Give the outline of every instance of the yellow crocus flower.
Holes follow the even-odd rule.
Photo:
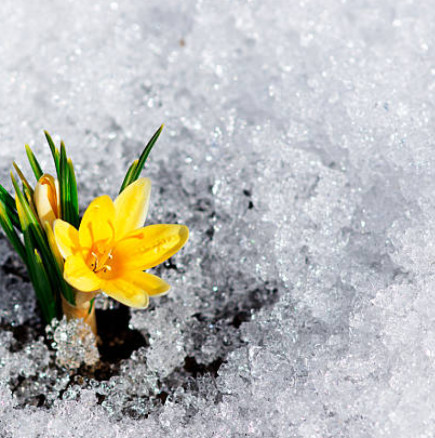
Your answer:
[[[52,226],[55,220],[60,217],[60,193],[58,180],[48,174],[44,174],[38,181],[34,190],[33,199],[37,212],[42,224],[48,222]]]
[[[54,233],[56,242],[62,255],[65,259],[64,278],[73,287],[80,291],[90,293],[101,290],[114,299],[130,307],[143,308],[148,306],[150,296],[160,295],[167,292],[170,288],[169,284],[157,276],[143,272],[163,262],[180,250],[188,239],[188,229],[185,225],[161,224],[142,227],[147,214],[151,184],[149,178],[141,178],[128,186],[113,202],[108,195],[101,196],[92,201],[85,213],[78,230],[68,223],[59,219],[54,222]]]

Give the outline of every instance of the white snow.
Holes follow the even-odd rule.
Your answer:
[[[174,287],[167,297],[154,300],[149,310],[133,311],[129,327],[144,336],[144,345],[102,374],[83,367],[75,371],[57,366],[55,352],[41,336],[33,293],[17,260],[2,237],[0,246],[0,436],[9,437],[255,437],[432,437],[435,429],[435,134],[434,125],[435,107],[435,10],[430,0],[223,1],[195,0],[43,1],[4,0],[0,7],[0,182],[7,184],[12,159],[25,167],[24,143],[29,142],[42,163],[51,167],[48,147],[44,146],[43,129],[64,140],[77,169],[82,209],[98,194],[116,195],[127,167],[162,122],[166,126],[144,172],[154,181],[148,223],[187,223],[192,234],[186,247],[156,272]]]

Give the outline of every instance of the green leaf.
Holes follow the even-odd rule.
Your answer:
[[[76,227],[79,225],[79,209],[78,202],[77,183],[73,166],[72,161],[68,158],[64,142],[61,142],[60,151],[56,148],[54,143],[47,131],[44,131],[48,143],[50,147],[55,164],[60,190],[61,218]]]
[[[17,209],[20,220],[22,230],[24,230],[28,225],[32,223],[39,226],[39,222],[34,212],[31,208],[25,196],[19,186],[12,172],[11,173],[11,178],[18,200],[17,205]],[[18,208],[18,202],[22,210],[22,214],[20,214],[20,208]]]
[[[48,221],[47,220],[44,224],[44,229],[47,238],[48,244],[60,270],[63,270],[64,266],[64,260],[60,252],[55,240],[54,232],[52,227]]]
[[[45,318],[48,323],[57,316],[57,297],[54,295],[50,297],[46,294],[41,292],[46,290],[50,283],[47,272],[44,266],[44,264],[37,250],[35,248],[34,253],[35,257],[34,258],[35,263],[34,264],[36,269],[37,275],[36,283],[40,293],[39,295],[43,297],[44,299],[49,298],[45,303],[44,307],[46,307],[46,314]]]
[[[158,139],[163,129],[164,125],[162,124],[149,141],[145,148],[140,157],[132,178],[132,182],[136,181],[138,179],[148,157],[154,145]]]
[[[16,209],[16,206],[14,198],[8,193],[4,187],[0,185],[0,199],[4,204],[7,214],[9,218],[12,222],[14,226],[20,230],[21,230],[21,226]]]
[[[78,208],[77,184],[75,179],[75,175],[67,157],[65,145],[61,141],[60,158],[60,175],[59,180],[61,208],[61,216],[65,221],[77,227],[79,219]]]
[[[33,198],[33,193],[34,191],[32,187],[29,183],[21,170],[18,165],[14,162],[13,161],[13,166],[15,169],[24,186],[27,190],[31,197],[32,196]]]
[[[59,180],[60,166],[59,152],[58,150],[55,146],[55,145],[51,137],[47,131],[44,131],[44,133],[51,151],[55,165],[57,174]]]
[[[50,261],[51,252],[47,247],[41,227],[33,209],[30,206],[28,200],[19,186],[12,172],[11,177],[16,194],[17,200],[16,205],[24,240],[25,255],[24,257],[35,292],[43,314],[44,319],[48,322],[56,315],[56,290],[53,286],[56,280],[56,273],[52,271],[53,265]],[[38,249],[44,253],[44,263],[38,252]],[[28,192],[26,185],[24,185],[24,190]]]
[[[28,159],[30,165],[37,181],[39,181],[39,180],[43,174],[42,168],[41,167],[36,157],[31,149],[29,145],[26,144],[25,146]]]
[[[68,182],[69,177],[69,173],[67,163],[67,157],[65,147],[63,143],[61,143],[60,155],[59,180],[60,192],[61,214],[61,218],[70,223],[69,199]]]
[[[95,301],[95,296],[90,302],[89,311],[88,309],[88,314],[91,314]]]
[[[3,200],[0,200],[0,224],[4,231],[7,237],[14,248],[24,262],[27,263],[27,260],[25,248],[23,244],[15,230],[12,222],[7,212],[7,209]]]
[[[47,221],[44,225],[45,233],[46,231],[47,240],[55,261],[56,261],[58,267],[57,271],[61,278],[61,284],[62,292],[64,296],[71,304],[75,305],[75,296],[73,291],[70,285],[64,281],[62,275],[64,267],[64,260],[57,246],[52,228]]]
[[[133,174],[134,174],[136,168],[139,161],[137,158],[136,160],[134,160],[127,172],[122,184],[120,191],[120,193],[129,185]]]
[[[28,264],[27,265],[32,283],[44,318],[46,322],[50,322],[56,315],[56,297],[53,293],[49,275],[45,268],[40,255],[35,247],[36,242],[31,228],[26,228],[23,233]]]
[[[70,207],[71,209],[71,224],[77,228],[78,228],[79,224],[79,214],[78,193],[77,182],[73,165],[72,160],[68,158],[68,167],[69,177],[68,181],[69,185],[69,195],[71,203]]]
[[[24,235],[28,228],[32,228],[32,234],[34,242],[32,249],[37,248],[39,251],[50,279],[52,286],[52,290],[57,291],[61,291],[69,301],[74,303],[74,297],[70,287],[63,278],[63,272],[59,267],[53,254],[50,248],[45,234],[34,212],[26,200],[24,195],[19,187],[17,181],[11,172],[12,181],[17,195],[19,204],[18,213]]]
[[[144,167],[146,161],[152,149],[160,135],[163,129],[164,125],[162,124],[158,130],[154,134],[144,149],[136,165],[134,167],[134,162],[130,167],[127,173],[123,183],[120,191],[124,190],[127,186],[136,181],[139,177]]]

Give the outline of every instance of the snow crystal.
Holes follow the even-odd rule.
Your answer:
[[[81,209],[100,193],[116,196],[127,167],[161,123],[166,125],[144,171],[153,181],[148,223],[184,223],[190,227],[190,240],[183,250],[154,271],[173,286],[168,296],[153,299],[149,309],[129,311],[100,297],[95,304],[102,340],[98,353],[93,342],[69,347],[71,325],[61,322],[49,339],[41,322],[27,274],[3,237],[0,245],[0,436],[13,437],[258,437],[431,437],[435,428],[435,297],[435,207],[434,100],[435,94],[434,33],[435,10],[431,1],[387,0],[323,1],[206,1],[41,1],[7,0],[1,5],[0,136],[0,180],[6,184],[12,159],[25,167],[24,143],[29,142],[43,165],[52,168],[41,130],[47,129],[58,142],[62,137],[77,168]]]
[[[95,336],[92,331],[90,326],[84,323],[82,319],[75,319],[67,321],[65,315],[61,321],[54,320],[46,327],[47,337],[51,342],[51,346],[56,352],[56,364],[61,367],[65,367],[70,369],[79,368],[82,363],[89,366],[95,365],[99,359],[99,355],[97,347],[97,341]]]

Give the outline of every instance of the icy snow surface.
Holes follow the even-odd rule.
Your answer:
[[[76,370],[61,367],[36,313],[34,297],[23,268],[2,237],[0,241],[0,437],[228,437],[431,437],[435,432],[435,122],[435,9],[432,1],[394,0],[254,1],[153,0],[87,1],[4,0],[0,6],[0,178],[6,183],[13,158],[25,165],[24,143],[29,141],[44,164],[51,162],[41,130],[63,138],[77,167],[82,209],[96,194],[116,195],[127,166],[161,122],[167,124],[145,172],[154,182],[148,223],[187,223],[192,233],[187,247],[156,271],[174,286],[169,296],[154,300],[147,311],[132,311],[130,317],[103,299],[98,302],[98,312],[120,312],[129,327],[132,351],[120,358]]]

